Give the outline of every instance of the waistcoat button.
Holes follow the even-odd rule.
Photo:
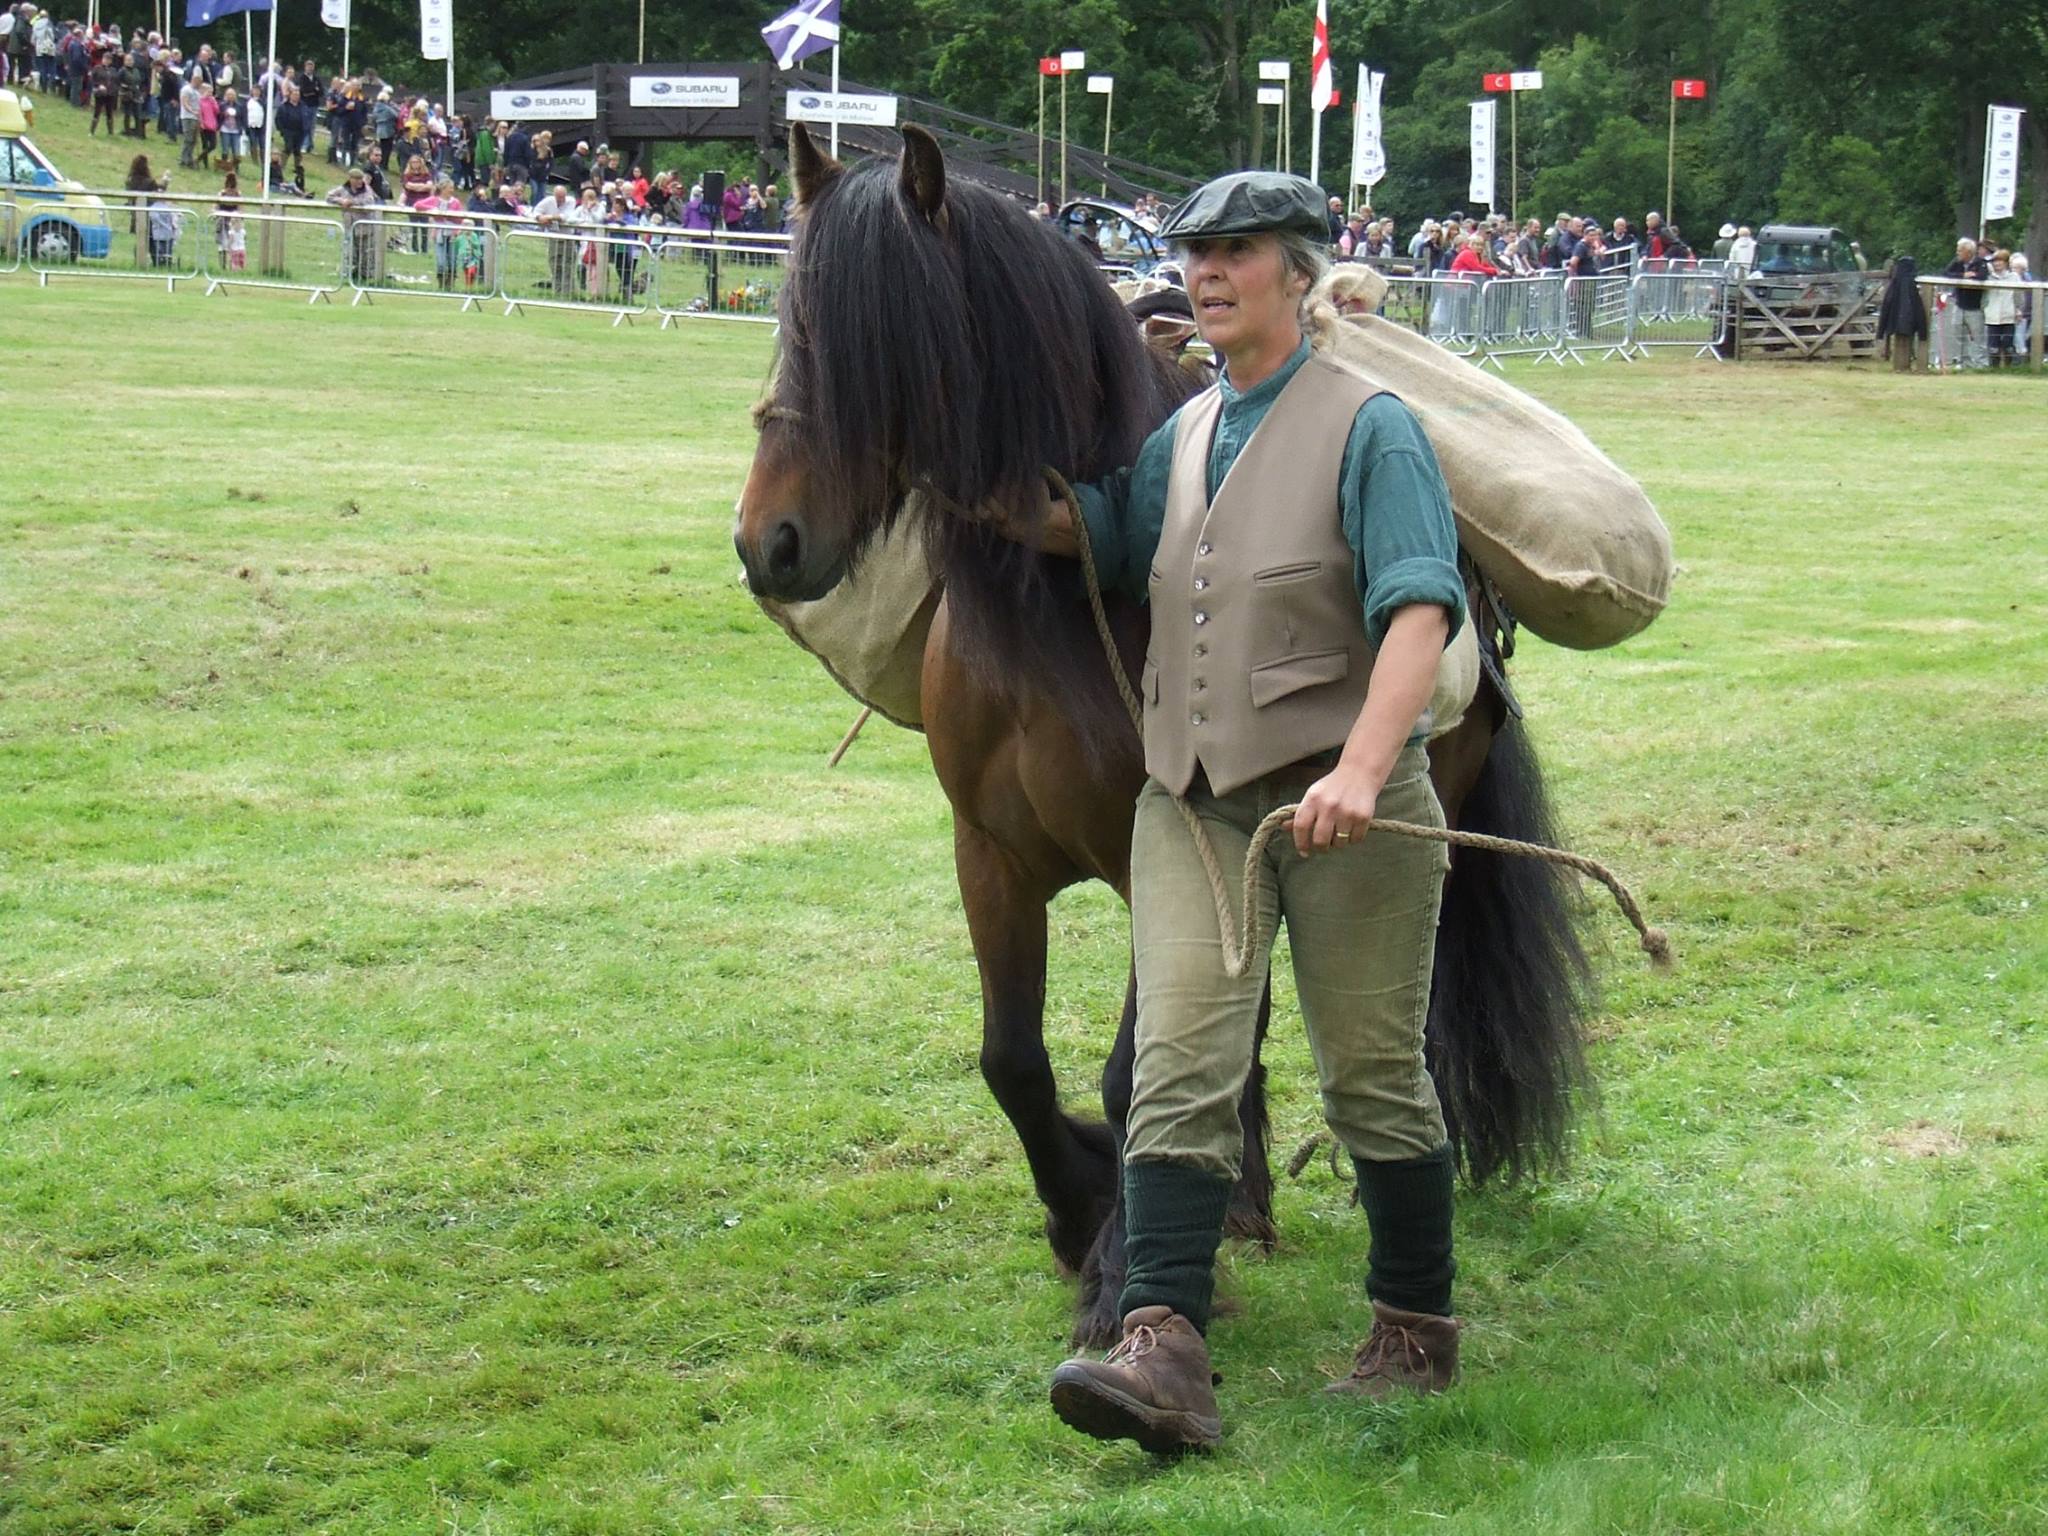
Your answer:
[[[1207,578],[1200,577],[1196,577],[1193,582],[1193,588],[1197,591],[1203,591],[1207,589],[1209,585]]]
[[[1198,555],[1206,557],[1213,552],[1213,547],[1209,542],[1203,541],[1198,546]]]
[[[1197,693],[1205,690],[1206,686],[1205,680],[1201,678],[1195,678],[1192,682],[1191,687],[1192,691]]]
[[[1191,725],[1199,727],[1205,723],[1205,717],[1201,712],[1197,712],[1191,715]]]
[[[1202,611],[1196,611],[1193,616],[1193,623],[1198,626],[1205,625],[1208,621],[1208,615]]]
[[[1204,657],[1208,654],[1206,645],[1198,642],[1193,648],[1192,654],[1195,658],[1199,659]]]

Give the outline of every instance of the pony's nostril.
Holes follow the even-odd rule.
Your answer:
[[[784,521],[777,526],[768,542],[766,552],[769,571],[779,577],[788,577],[799,568],[802,550],[801,534],[794,522]]]

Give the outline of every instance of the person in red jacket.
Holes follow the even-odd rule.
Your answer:
[[[1469,235],[1461,239],[1449,270],[1453,273],[1493,277],[1500,275],[1498,267],[1486,260],[1481,251],[1481,236]]]

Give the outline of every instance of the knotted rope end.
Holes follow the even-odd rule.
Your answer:
[[[1651,926],[1644,929],[1640,938],[1640,946],[1648,957],[1652,968],[1658,971],[1667,972],[1675,969],[1675,959],[1670,938],[1666,930],[1660,927]]]

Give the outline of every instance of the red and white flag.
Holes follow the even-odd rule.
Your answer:
[[[1681,79],[1672,80],[1672,96],[1677,99],[1699,100],[1707,96],[1707,82],[1702,79]]]
[[[1062,73],[1061,60],[1056,56],[1042,57],[1038,60],[1038,72],[1044,76],[1057,76]]]
[[[1335,94],[1328,35],[1327,0],[1317,0],[1312,49],[1311,67],[1312,71],[1311,98],[1312,109],[1319,113],[1329,109],[1333,104]]]

